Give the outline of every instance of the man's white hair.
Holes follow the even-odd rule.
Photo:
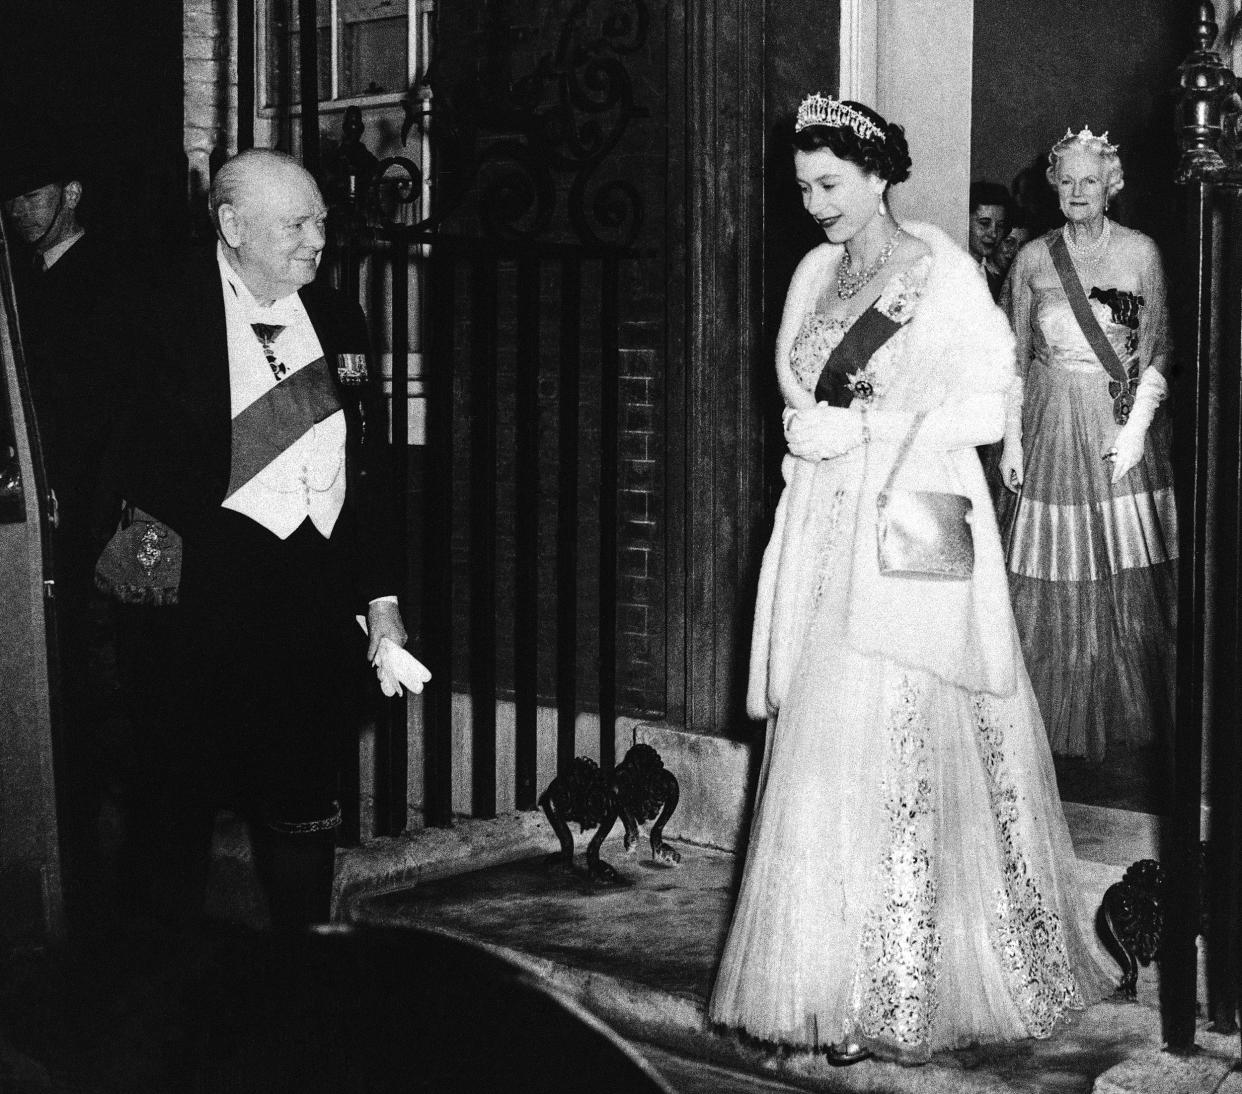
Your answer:
[[[219,232],[218,210],[224,205],[237,205],[242,203],[249,187],[253,185],[255,178],[266,169],[277,168],[293,168],[300,172],[306,171],[295,157],[281,151],[263,148],[252,148],[238,153],[219,168],[211,183],[208,198],[209,210],[213,224]]]

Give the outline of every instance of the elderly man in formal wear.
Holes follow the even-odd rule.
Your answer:
[[[146,746],[151,767],[144,827],[157,912],[190,917],[200,912],[214,808],[223,803],[246,809],[275,925],[299,925],[328,918],[334,856],[339,762],[358,722],[367,666],[407,641],[396,598],[395,539],[385,486],[385,427],[373,374],[360,378],[369,338],[360,307],[315,278],[325,243],[325,206],[316,182],[295,160],[275,151],[250,149],[221,166],[210,188],[210,206],[219,237],[215,251],[164,272],[160,289],[138,304],[133,346],[139,365],[137,408],[112,453],[108,476],[116,495],[171,527],[184,542],[179,597],[185,625],[183,721]],[[366,617],[368,638],[354,617]]]

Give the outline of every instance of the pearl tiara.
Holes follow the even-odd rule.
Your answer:
[[[886,137],[882,128],[859,111],[845,103],[817,92],[809,95],[802,101],[798,109],[795,126],[795,134],[811,126],[821,125],[834,128],[850,128],[859,138],[881,141]]]
[[[1108,130],[1098,136],[1094,134],[1089,127],[1085,127],[1076,134],[1068,127],[1065,136],[1057,141],[1053,147],[1054,151],[1061,150],[1071,143],[1096,143],[1100,151],[1106,154],[1114,154],[1118,153],[1118,147],[1108,141]]]

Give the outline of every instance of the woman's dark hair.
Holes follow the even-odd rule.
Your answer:
[[[850,107],[874,123],[884,134],[883,139],[862,137],[849,126],[810,125],[794,134],[792,140],[795,149],[805,152],[812,152],[826,147],[838,158],[850,161],[865,172],[884,179],[889,185],[900,183],[909,177],[912,163],[903,127],[888,122],[874,110],[858,102],[846,101],[843,105]]]

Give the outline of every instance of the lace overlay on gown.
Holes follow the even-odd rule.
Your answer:
[[[797,659],[778,713],[770,719],[743,879],[709,1007],[709,1019],[767,1042],[814,1047],[852,1039],[887,1057],[919,1063],[938,1049],[1048,1035],[1073,1011],[1103,993],[1112,975],[1071,872],[1075,859],[1035,698],[1019,661],[1014,667],[1020,686],[1011,696],[980,695],[883,657],[864,654],[845,639],[865,451],[860,448],[817,465],[804,513],[789,512],[782,549],[804,560],[787,572],[800,574],[802,613],[789,617]],[[902,325],[848,381],[853,398],[879,411],[894,377],[919,364],[908,355],[910,327],[932,263],[924,258],[889,283],[879,305]],[[789,359],[799,383],[813,392],[828,357],[850,326],[812,310],[801,323]]]
[[[928,731],[921,689],[908,677],[903,677],[893,699],[884,736],[886,766],[882,784],[889,843],[881,861],[882,897],[869,912],[861,935],[860,962],[855,998],[859,1027],[869,1038],[887,1040],[903,1046],[917,1046],[928,1039],[934,1019],[937,997],[934,984],[942,945],[936,919],[937,891],[932,850],[935,817],[927,757]]]
[[[1026,860],[1019,828],[1019,793],[1004,759],[1004,732],[992,703],[983,695],[975,695],[973,702],[982,755],[990,783],[993,812],[1003,859],[1003,886],[996,891],[994,943],[1003,954],[1014,1000],[1034,1036],[1048,1036],[1066,1008],[1080,1008],[1084,1005],[1081,991],[1073,975],[1058,914],[1048,907]]]

